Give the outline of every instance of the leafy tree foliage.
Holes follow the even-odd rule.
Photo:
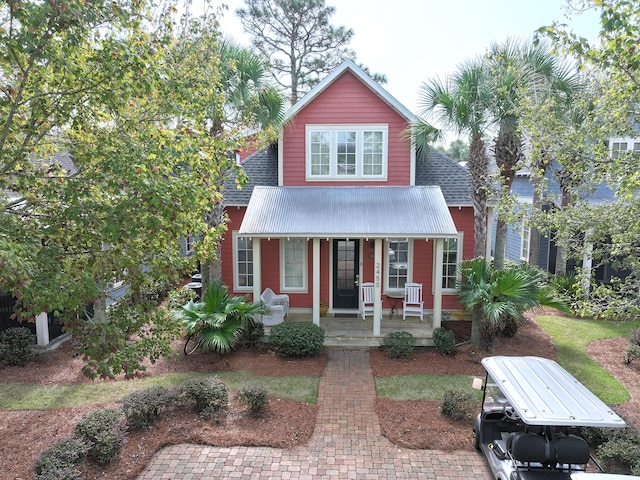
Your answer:
[[[0,243],[0,288],[18,297],[18,315],[27,319],[43,311],[56,311],[77,336],[90,335],[99,345],[105,329],[85,329],[80,322],[70,322],[86,303],[95,302],[98,315],[109,281],[124,280],[134,298],[141,297],[150,281],[167,283],[194,269],[194,260],[182,256],[179,240],[192,233],[202,236],[196,250],[200,260],[211,259],[224,224],[210,226],[207,217],[213,205],[220,202],[222,177],[235,163],[227,153],[242,146],[239,133],[261,125],[257,114],[225,116],[224,128],[211,129],[224,107],[235,60],[223,60],[215,15],[199,18],[185,17],[177,24],[174,2],[164,2],[163,10],[154,10],[154,3],[136,0],[47,0],[27,2],[9,1],[0,5],[0,66],[3,76],[0,87]],[[163,352],[177,332],[166,322],[158,327],[167,335],[146,335],[160,316],[150,316],[128,328],[109,328],[110,342],[125,350],[136,344],[135,338],[143,338],[146,352]],[[110,351],[104,343],[91,360],[92,371],[111,376],[116,355],[104,366],[98,352]],[[123,358],[139,360],[138,354],[123,354]],[[118,368],[130,374],[131,364]]]
[[[464,141],[460,139],[457,139],[452,141],[446,149],[438,149],[453,159],[459,162],[466,161],[468,156],[469,150],[469,145]]]
[[[601,262],[629,273],[621,283],[609,287],[609,294],[603,294],[601,286],[591,296],[595,303],[606,297],[616,297],[632,309],[637,308],[637,295],[628,293],[640,289],[640,224],[637,220],[640,209],[640,197],[637,193],[640,186],[640,155],[630,152],[612,155],[603,140],[613,137],[638,137],[638,99],[640,95],[640,52],[636,49],[640,41],[640,9],[636,1],[591,0],[578,4],[597,9],[600,15],[600,37],[593,43],[577,35],[558,23],[540,29],[539,34],[549,36],[556,46],[574,56],[582,70],[591,80],[593,121],[575,134],[574,144],[590,150],[583,158],[589,159],[588,177],[595,182],[605,182],[616,194],[614,201],[603,203],[594,208],[571,208],[563,212],[562,218],[556,218],[554,224],[559,227],[564,226],[562,240],[567,246],[567,255],[581,258],[582,251],[571,250],[572,239],[583,237],[586,243],[593,246],[594,266]],[[600,312],[621,311],[621,303],[606,301],[610,305],[617,305],[612,309],[602,304]],[[576,168],[567,163],[567,170],[574,173]],[[577,164],[578,168],[584,167],[584,161]]]
[[[236,11],[245,29],[252,37],[252,44],[271,64],[273,76],[280,85],[290,92],[290,102],[294,105],[299,98],[342,62],[347,59],[355,60],[356,55],[348,46],[355,32],[343,26],[335,27],[329,23],[336,7],[326,6],[324,0],[245,0],[246,7]],[[385,75],[374,74],[373,78],[380,83],[386,83]]]

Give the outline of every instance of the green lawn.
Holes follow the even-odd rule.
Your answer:
[[[594,340],[624,336],[640,326],[640,322],[614,322],[580,319],[557,316],[541,316],[536,319],[537,323],[551,336],[553,342],[557,349],[557,360],[561,365],[608,405],[616,405],[627,401],[630,397],[626,389],[611,375],[590,358],[586,352],[587,345]],[[619,352],[621,357],[624,352]]]
[[[143,379],[87,384],[53,385],[13,383],[3,384],[0,390],[0,409],[17,409],[36,410],[111,403],[119,401],[122,397],[135,390],[153,386],[177,386],[193,378],[215,375],[231,390],[237,390],[247,385],[260,385],[267,389],[271,396],[310,403],[316,403],[319,378],[311,376],[268,377],[254,376],[247,372],[233,372],[225,371],[214,373],[186,373],[151,376]]]
[[[379,377],[375,378],[377,396],[397,400],[442,400],[444,392],[448,390],[470,390],[473,376],[460,375],[412,374],[414,375],[402,375],[386,377]]]

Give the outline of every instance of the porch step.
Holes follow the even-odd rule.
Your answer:
[[[326,347],[336,347],[373,348],[379,347],[381,345],[382,337],[359,337],[337,336],[325,336],[324,345]],[[432,338],[416,338],[416,346],[434,346]]]

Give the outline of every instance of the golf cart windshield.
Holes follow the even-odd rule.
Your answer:
[[[625,422],[605,404],[563,368],[552,360],[536,357],[519,357],[498,356],[483,358],[482,363],[488,374],[485,384],[485,409],[493,404],[497,407],[512,409],[522,422],[530,425],[620,427],[626,426]]]

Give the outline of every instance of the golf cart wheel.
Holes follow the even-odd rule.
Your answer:
[[[480,449],[480,440],[479,427],[477,423],[478,422],[474,422],[473,431],[472,429],[473,444],[474,448],[479,451]]]

